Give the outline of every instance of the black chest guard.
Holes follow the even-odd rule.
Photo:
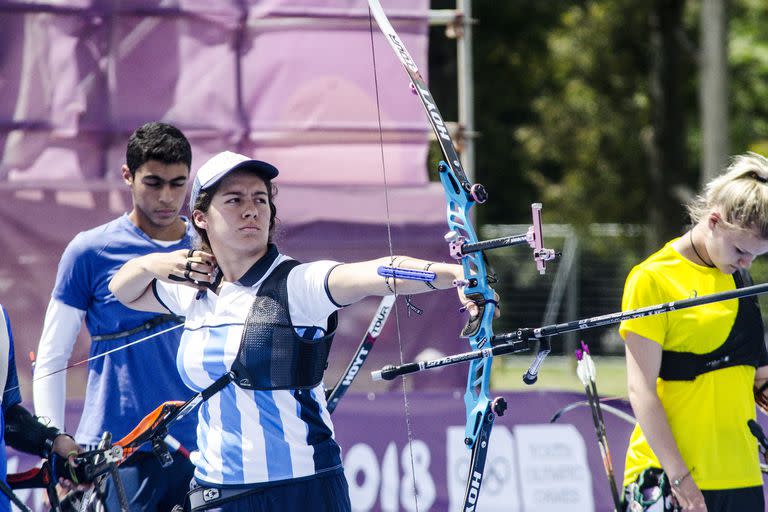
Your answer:
[[[244,389],[257,390],[302,389],[313,388],[320,383],[327,365],[327,359],[336,329],[338,316],[335,311],[328,319],[327,334],[319,339],[306,339],[297,334],[291,320],[288,305],[287,279],[290,271],[300,263],[293,259],[280,264],[262,283],[248,314],[244,327],[239,350],[231,369],[238,385]]]
[[[663,351],[659,378],[670,381],[692,381],[699,375],[712,371],[733,366],[746,365],[757,367],[768,364],[768,353],[765,346],[763,325],[757,298],[753,296],[740,298],[737,315],[730,333],[724,343],[712,352],[705,354],[696,354],[689,352]],[[740,271],[733,274],[737,289],[753,283],[748,273]]]

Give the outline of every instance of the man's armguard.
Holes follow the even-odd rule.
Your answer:
[[[63,433],[56,428],[47,426],[42,423],[26,409],[19,404],[15,404],[5,411],[5,435],[6,443],[15,449],[45,458],[49,458],[52,450],[54,441],[58,435]]]

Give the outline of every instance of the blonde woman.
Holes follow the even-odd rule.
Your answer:
[[[768,355],[764,343],[763,324],[755,297],[721,302],[675,312],[621,322],[620,333],[625,340],[629,396],[638,423],[629,441],[624,481],[627,510],[764,511],[764,499],[756,442],[746,424],[755,417],[754,388],[768,377]],[[622,306],[626,310],[672,300],[720,292],[750,284],[747,270],[756,257],[768,251],[768,159],[750,152],[734,158],[725,173],[710,182],[689,208],[693,228],[636,266],[627,277]]]

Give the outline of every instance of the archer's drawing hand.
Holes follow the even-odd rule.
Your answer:
[[[147,264],[158,279],[168,282],[175,282],[184,284],[200,290],[205,288],[215,280],[217,268],[215,257],[211,254],[201,250],[188,250],[184,249],[167,253],[157,253],[146,256],[151,259]]]

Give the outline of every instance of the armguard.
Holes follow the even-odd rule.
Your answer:
[[[18,403],[7,409],[5,413],[5,437],[8,445],[18,450],[46,458],[50,456],[55,438],[62,433],[56,427],[49,427],[40,422],[38,418],[33,415]]]

